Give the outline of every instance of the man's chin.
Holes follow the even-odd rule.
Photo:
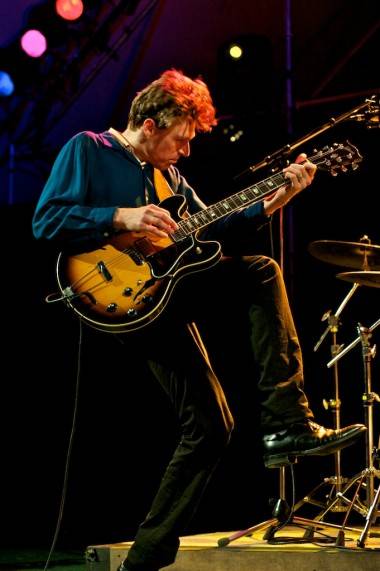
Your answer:
[[[160,170],[167,170],[170,166],[175,165],[177,161],[173,160],[174,161],[168,161],[162,164],[162,167],[161,165]]]
[[[154,167],[160,170],[166,170],[171,166],[177,163],[177,160],[169,160],[164,162],[164,161],[154,164],[152,163]]]

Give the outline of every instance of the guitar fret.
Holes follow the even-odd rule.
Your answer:
[[[181,220],[178,225],[179,225],[179,228],[174,232],[170,235],[173,237],[174,241],[179,241],[183,239],[187,236],[187,233],[185,228],[183,228],[183,220]]]
[[[197,213],[191,217],[192,222],[193,221],[196,228],[200,228],[203,224],[203,222],[199,214],[200,213]]]
[[[236,208],[237,207],[241,206],[240,205],[238,202],[237,204],[235,198],[237,198],[235,194],[234,196],[233,196],[229,198],[229,201],[232,205],[234,211]]]
[[[244,203],[248,202],[248,198],[245,191],[241,191],[243,192],[239,193],[239,197],[242,202],[242,204],[246,204]]]
[[[192,220],[189,218],[184,221],[184,225],[188,230],[193,231],[194,229],[194,227],[192,223]]]
[[[252,195],[252,198],[257,197],[261,195],[261,193],[258,187],[258,185],[254,185],[256,186],[253,186],[246,190]]]
[[[209,222],[209,218],[207,212],[205,211],[201,211],[198,213],[200,217],[204,223],[208,223]]]
[[[216,211],[218,216],[218,218],[222,216],[224,214],[223,209],[220,204],[221,203],[216,203],[215,206]]]
[[[247,197],[245,192],[240,192],[236,197],[236,198],[238,201],[239,206],[244,206],[248,200],[248,197]]]
[[[222,205],[226,212],[229,212],[230,210],[230,206],[229,202],[231,201],[228,200],[224,200],[226,201],[223,201]]]

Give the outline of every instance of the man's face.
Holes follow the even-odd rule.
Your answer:
[[[153,121],[149,126],[149,129],[145,131],[146,135],[146,146],[145,144],[146,159],[156,168],[163,170],[167,169],[171,165],[176,163],[180,158],[189,156],[190,152],[190,141],[196,136],[195,125],[193,119],[181,117],[175,120],[170,127],[163,129],[158,129]]]

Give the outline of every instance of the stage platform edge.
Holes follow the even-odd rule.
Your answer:
[[[355,543],[360,533],[360,528],[356,531],[345,531],[344,547],[336,547],[333,541],[327,544],[318,543],[324,538],[316,533],[313,542],[303,543],[270,543],[263,540],[263,531],[255,532],[252,536],[239,538],[225,547],[218,547],[218,539],[232,536],[232,531],[208,533],[181,537],[180,549],[175,563],[165,568],[171,571],[295,571],[345,571],[378,571],[380,567],[380,528],[372,528],[370,536],[366,539],[365,548],[358,548]],[[86,571],[116,571],[127,554],[132,542],[124,542],[113,544],[88,546],[85,553],[86,563]],[[303,534],[302,530],[289,526],[277,533],[276,538],[287,537],[301,538]],[[331,537],[336,538],[337,529],[331,529]]]

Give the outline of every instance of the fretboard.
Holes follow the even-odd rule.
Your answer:
[[[282,172],[274,175],[214,204],[203,210],[179,222],[179,229],[171,234],[174,241],[178,241],[205,227],[211,223],[216,221],[235,211],[260,201],[267,195],[272,193],[289,182]]]

